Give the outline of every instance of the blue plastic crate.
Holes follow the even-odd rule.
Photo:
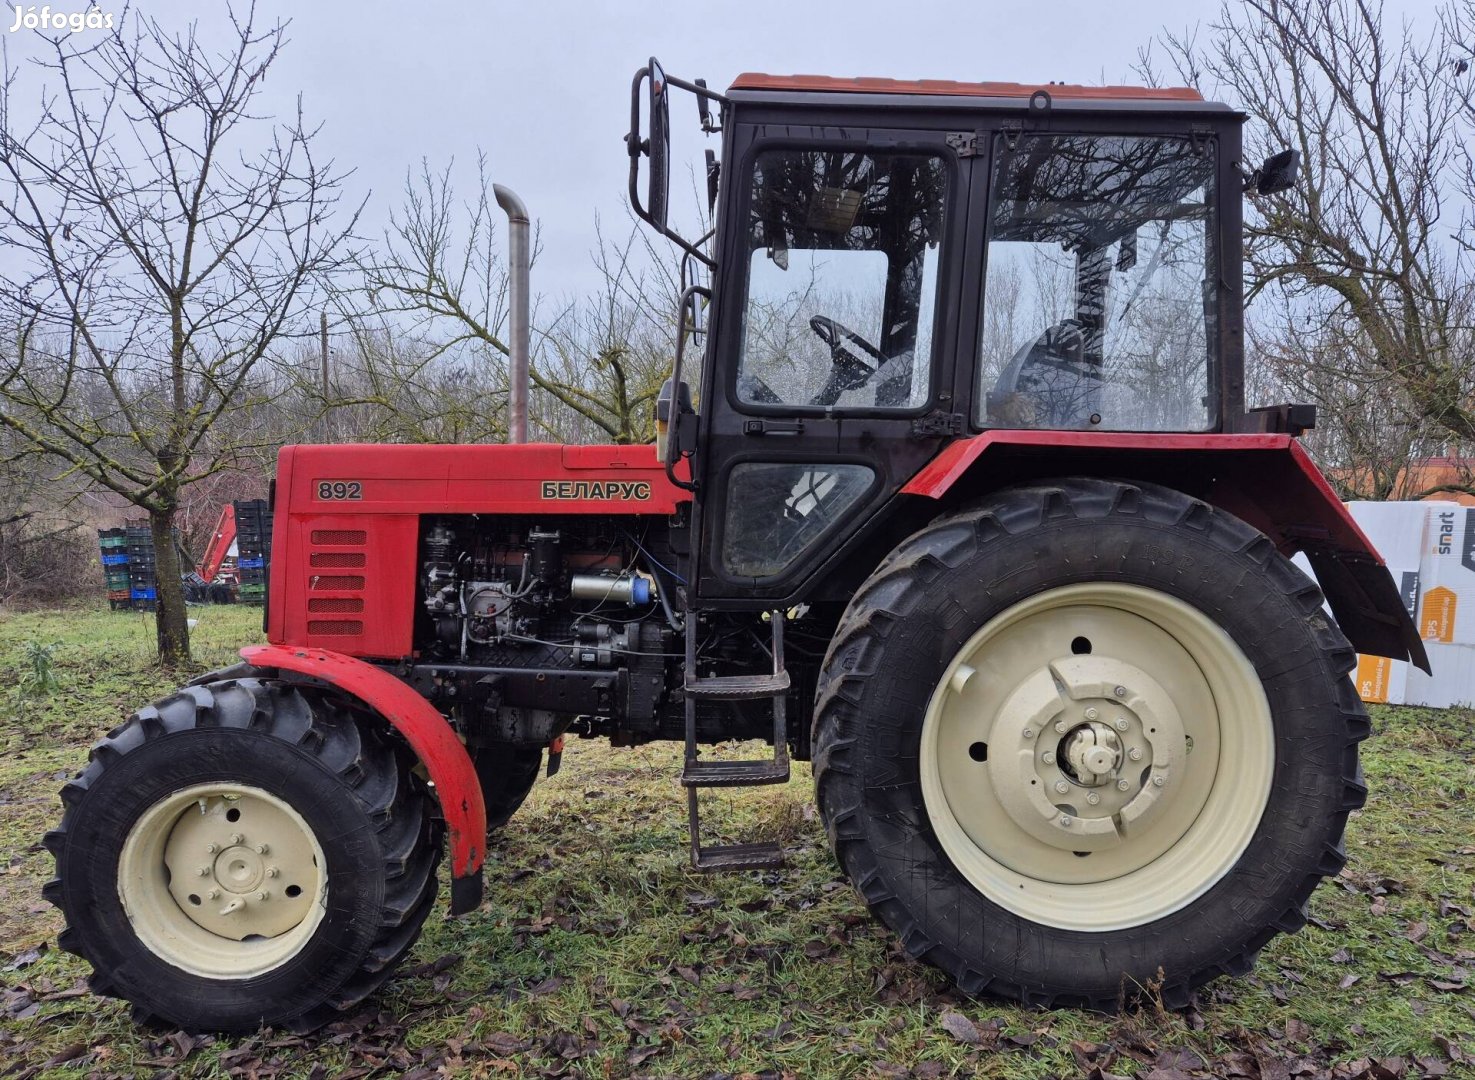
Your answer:
[[[127,565],[129,561],[129,556],[125,553],[120,554],[105,554],[101,556],[103,566]]]
[[[156,588],[135,588],[131,590],[131,598],[134,600],[153,600],[157,599]]]

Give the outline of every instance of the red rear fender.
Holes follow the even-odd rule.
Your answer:
[[[1160,434],[1029,431],[995,431],[951,442],[902,489],[903,494],[945,501],[961,500],[1016,483],[1072,475],[1093,475],[1157,483],[1176,488],[1238,516],[1273,539],[1284,554],[1305,552],[1340,627],[1358,652],[1409,660],[1428,671],[1428,660],[1415,624],[1381,558],[1297,440],[1285,434]]]

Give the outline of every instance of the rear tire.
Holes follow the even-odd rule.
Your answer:
[[[1321,592],[1245,522],[1168,488],[1085,479],[1000,492],[972,510],[940,519],[903,543],[856,593],[830,645],[816,695],[815,767],[819,807],[840,862],[875,913],[898,934],[909,953],[948,972],[967,993],[991,992],[1033,1004],[1113,1008],[1152,985],[1173,1008],[1188,1003],[1192,989],[1221,974],[1244,974],[1273,935],[1304,925],[1308,897],[1321,877],[1340,870],[1345,816],[1365,800],[1356,751],[1369,723],[1348,677],[1355,654],[1321,609]]]
[[[470,748],[472,760],[483,792],[489,834],[503,827],[525,801],[536,781],[542,764],[543,752],[539,747],[527,748],[501,744],[490,744]]]
[[[190,687],[140,711],[93,748],[87,768],[63,789],[64,820],[45,840],[58,869],[44,893],[67,917],[58,944],[91,963],[93,991],[131,1000],[137,1019],[157,1019],[190,1031],[244,1031],[275,1024],[308,1031],[357,1004],[381,985],[415,941],[434,901],[440,848],[433,803],[404,752],[378,733],[360,725],[333,695],[258,678],[236,678]]]

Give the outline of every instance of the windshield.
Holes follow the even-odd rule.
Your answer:
[[[1202,430],[1211,424],[1210,353],[1217,317],[1213,205],[1215,162],[1213,141],[1173,137],[1018,135],[996,139],[991,194],[981,354],[983,385],[978,420],[988,426],[1093,430]]]
[[[748,284],[737,389],[741,401],[756,404],[850,408],[914,408],[925,405],[929,392],[933,318],[946,181],[944,163],[930,155],[794,149],[760,152],[753,168],[747,240]]]

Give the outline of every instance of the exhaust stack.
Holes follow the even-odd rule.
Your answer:
[[[496,201],[508,216],[509,255],[510,329],[509,341],[510,371],[510,418],[509,443],[526,443],[528,414],[530,318],[529,274],[530,264],[529,232],[530,226],[527,208],[521,199],[509,188],[494,183],[493,190]]]

